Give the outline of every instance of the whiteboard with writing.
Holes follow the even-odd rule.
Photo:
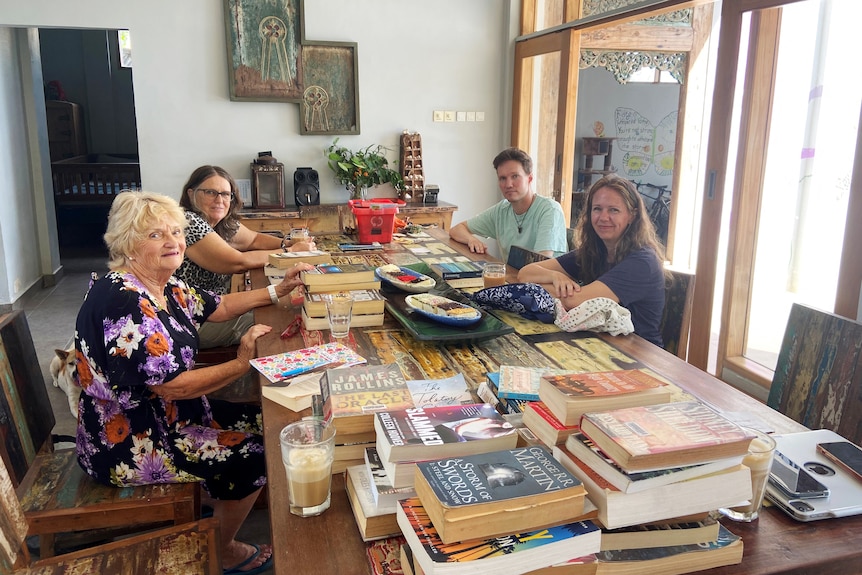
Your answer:
[[[665,116],[656,126],[647,118],[634,109],[623,107],[615,109],[616,145],[624,153],[621,168],[630,178],[644,176],[651,166],[659,176],[669,176],[673,173],[676,132],[678,112],[674,111]]]

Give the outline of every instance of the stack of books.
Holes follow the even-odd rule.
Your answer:
[[[752,437],[744,430],[699,402],[680,402],[584,414],[581,423],[581,433],[571,435],[563,446],[554,447],[555,456],[584,483],[590,499],[598,509],[598,519],[606,529],[612,529],[706,513],[721,507],[733,506],[752,497],[750,471],[741,463]]]
[[[486,261],[471,261],[459,261],[431,263],[429,267],[453,288],[459,289],[477,287],[484,287],[483,271]]]
[[[396,517],[396,510],[397,500],[380,499],[376,501],[372,487],[373,481],[365,465],[355,465],[347,468],[345,486],[349,502],[363,541],[370,541],[401,534]]]
[[[583,484],[557,462],[546,448],[539,446],[496,451],[418,463],[416,469],[416,498],[402,499],[396,511],[397,520],[407,542],[413,572],[432,574],[452,573],[523,574],[600,552],[600,529],[583,517],[585,501]]]
[[[524,409],[522,419],[523,423],[545,446],[552,447],[561,443],[565,443],[569,436],[580,431],[579,425],[565,425],[557,419],[555,415],[551,412],[543,402],[539,401],[527,403]]]
[[[380,411],[412,407],[413,403],[409,389],[398,365],[393,363],[388,365],[362,365],[345,368],[327,369],[320,381],[321,401],[324,420],[335,426],[336,432],[333,474],[353,465],[364,465],[364,448],[375,445],[374,414]]]
[[[416,462],[446,457],[454,457],[516,447],[518,437],[517,431],[489,404],[465,404],[383,411],[376,414],[373,423],[376,434],[376,449],[392,485],[397,488],[411,488],[414,484]]]
[[[384,325],[385,299],[377,289],[349,290],[353,298],[351,327],[366,327]],[[326,294],[305,292],[302,308],[302,320],[306,330],[329,329],[325,299]]]
[[[268,259],[268,265],[274,268],[282,270],[289,268],[298,263],[306,263],[314,265],[321,264],[328,264],[332,263],[332,257],[328,252],[324,251],[315,250],[313,251],[291,252],[283,252],[269,254]]]

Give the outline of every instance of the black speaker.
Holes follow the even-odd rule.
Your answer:
[[[312,205],[316,205],[320,204],[319,178],[317,171],[309,167],[298,167],[294,174],[294,184],[295,202],[297,206]]]

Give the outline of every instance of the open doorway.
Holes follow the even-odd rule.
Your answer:
[[[128,32],[108,29],[39,29],[40,47],[52,168],[55,178],[55,206],[61,261],[72,258],[101,257],[107,254],[102,239],[115,186],[136,187],[132,177],[125,184],[116,184],[119,166],[138,166],[138,147],[131,64]],[[72,174],[61,183],[57,183],[58,171]],[[94,176],[101,169],[105,176]]]

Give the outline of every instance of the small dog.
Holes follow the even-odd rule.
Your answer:
[[[59,388],[65,392],[67,396],[70,410],[73,416],[76,420],[78,416],[78,401],[80,396],[81,390],[75,379],[77,366],[75,348],[67,350],[55,349],[55,357],[52,358],[50,365],[50,371],[53,385]]]

